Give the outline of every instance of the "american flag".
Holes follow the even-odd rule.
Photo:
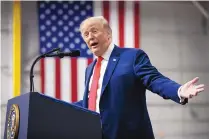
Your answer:
[[[40,68],[41,74],[41,91],[47,95],[69,102],[74,102],[78,100],[82,99],[84,91],[84,86],[85,70],[88,64],[90,64],[93,60],[93,56],[85,43],[81,37],[79,30],[79,26],[81,22],[85,19],[90,16],[104,16],[109,22],[113,32],[113,42],[121,47],[128,47],[139,48],[140,42],[140,9],[139,2],[133,1],[135,2],[127,1],[129,2],[119,1],[52,1],[40,1],[38,3],[39,23],[40,53],[44,53],[54,48],[60,47],[63,52],[67,52],[73,49],[80,49],[81,53],[81,56],[77,58],[65,58],[61,59],[57,58],[46,58],[41,60]]]

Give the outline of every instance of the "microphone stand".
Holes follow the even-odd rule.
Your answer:
[[[47,55],[56,51],[60,51],[60,48],[56,48],[48,52],[37,57],[33,63],[30,70],[30,92],[34,92],[34,88],[33,77],[34,79],[33,70],[35,65],[41,58],[45,58]]]

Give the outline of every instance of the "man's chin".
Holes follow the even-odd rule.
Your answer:
[[[101,56],[100,52],[98,51],[92,51],[92,53],[96,56]]]

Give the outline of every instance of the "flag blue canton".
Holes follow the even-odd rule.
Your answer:
[[[40,43],[40,53],[42,54],[55,48],[59,47],[64,52],[68,52],[73,49],[79,49],[81,52],[81,57],[92,58],[93,56],[91,52],[88,48],[86,44],[83,40],[80,33],[79,28],[81,22],[88,17],[93,16],[93,3],[90,1],[57,1],[59,2],[53,1],[40,1],[38,2],[39,16],[39,21]]]

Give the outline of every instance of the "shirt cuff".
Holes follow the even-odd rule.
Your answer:
[[[185,98],[181,97],[180,94],[180,93],[182,86],[180,86],[178,90],[178,96],[180,100],[180,104],[181,103],[185,101]]]

